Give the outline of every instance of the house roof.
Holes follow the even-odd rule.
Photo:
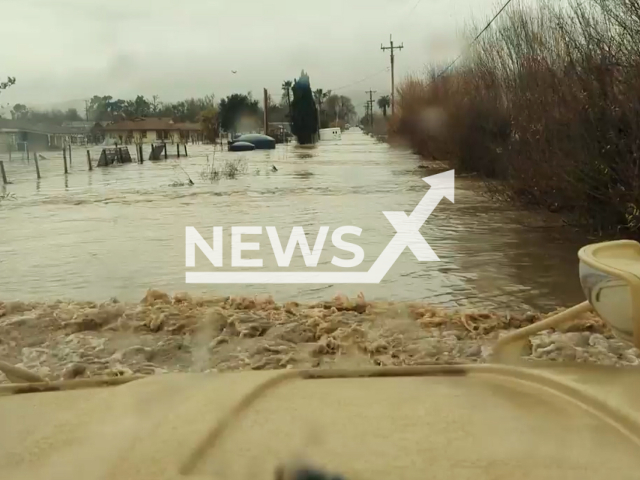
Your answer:
[[[137,118],[135,119],[115,122],[105,125],[104,129],[108,131],[138,131],[143,130],[147,131],[160,130],[171,130],[175,131],[182,130],[201,130],[200,124],[196,123],[182,122],[173,122],[173,120],[169,118]]]
[[[63,122],[62,126],[65,127],[78,128],[82,128],[86,130],[90,129],[94,126],[94,122],[82,121],[69,121],[67,122]]]
[[[159,118],[141,118],[137,119],[120,121],[110,123],[104,126],[104,129],[108,131],[117,131],[140,130],[164,130],[169,128],[174,123],[170,120]]]
[[[198,131],[202,130],[202,127],[200,123],[187,122],[184,122],[180,123],[176,123],[175,126],[176,129],[186,131]]]

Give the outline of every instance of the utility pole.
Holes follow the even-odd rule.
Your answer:
[[[87,123],[89,120],[88,116],[89,104],[89,100],[84,100],[85,106],[85,116]]]
[[[374,104],[373,100],[371,100],[367,103],[369,103],[369,112],[370,126],[373,131],[374,123]]]
[[[365,103],[366,114],[365,115],[365,124],[369,123],[368,124],[371,129],[373,129],[373,101],[368,99]]]
[[[369,99],[367,103],[369,104],[369,109],[370,115],[369,117],[370,121],[370,125],[373,129],[373,104],[374,106],[373,95],[374,93],[378,93],[376,91],[368,90],[370,91],[365,91],[365,93],[368,93],[370,98]]]
[[[395,46],[392,39],[392,35],[390,35],[390,46],[386,47],[381,44],[381,51],[390,50],[391,77],[391,106],[392,116],[394,115],[395,109],[395,92],[394,69],[394,60],[395,56],[394,54],[394,50],[399,50],[403,49],[403,43],[399,46]]]
[[[266,88],[264,88],[264,135],[268,135],[269,131],[268,130],[268,117],[269,99],[268,92]]]

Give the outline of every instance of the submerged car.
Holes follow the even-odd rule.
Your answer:
[[[275,139],[266,135],[258,134],[244,134],[232,140],[234,141],[229,144],[229,148],[238,142],[247,143],[254,145],[255,149],[276,149],[276,143]]]

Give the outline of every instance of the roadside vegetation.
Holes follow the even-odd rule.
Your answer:
[[[382,139],[386,139],[388,132],[388,120],[386,116],[377,113],[373,113],[373,115],[366,115],[362,117],[360,121],[366,134],[371,134],[376,137]]]
[[[247,173],[248,169],[247,161],[243,158],[235,159],[228,159],[217,163],[215,163],[215,155],[210,162],[208,157],[207,162],[200,171],[200,176],[202,180],[212,183],[219,181],[221,179],[235,179],[240,176]]]
[[[413,149],[426,158],[449,160],[459,172],[475,172],[488,179],[492,194],[499,197],[564,213],[569,221],[599,233],[637,236],[640,232],[640,16],[640,0],[587,0],[562,8],[546,3],[533,10],[521,6],[511,7],[479,39],[455,68],[440,76],[436,67],[426,78],[409,78],[400,85],[396,99],[396,115],[391,124],[392,134],[409,142]]]
[[[11,192],[0,192],[0,203],[4,202],[2,201],[14,200],[17,198],[15,194]]]
[[[294,83],[291,89],[292,95],[290,111],[291,130],[300,145],[306,145],[315,143],[319,125],[319,115],[316,102],[313,95],[311,88],[309,76],[302,70],[300,77]]]
[[[366,134],[371,134],[382,141],[387,139],[390,116],[388,113],[391,107],[391,99],[389,95],[382,95],[374,102],[379,111],[374,111],[373,108],[367,110],[364,116],[359,119],[360,124]]]

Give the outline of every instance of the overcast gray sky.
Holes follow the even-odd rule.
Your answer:
[[[126,98],[141,94],[148,96],[158,94],[164,102],[213,93],[219,98],[234,92],[253,91],[257,97],[267,87],[276,98],[283,80],[296,78],[302,68],[308,72],[313,88],[334,89],[352,97],[360,111],[365,98],[364,90],[377,89],[377,95],[388,94],[390,89],[389,54],[380,50],[381,43],[388,44],[390,34],[405,47],[396,57],[396,80],[412,72],[419,72],[430,62],[455,57],[461,45],[455,41],[471,18],[483,24],[498,10],[502,2],[498,0],[328,0],[314,2],[301,0],[2,0],[3,23],[0,27],[0,77],[15,76],[18,83],[0,95],[0,104],[24,103],[39,106],[73,101],[79,103],[95,94]],[[368,75],[372,78],[355,84]]]

